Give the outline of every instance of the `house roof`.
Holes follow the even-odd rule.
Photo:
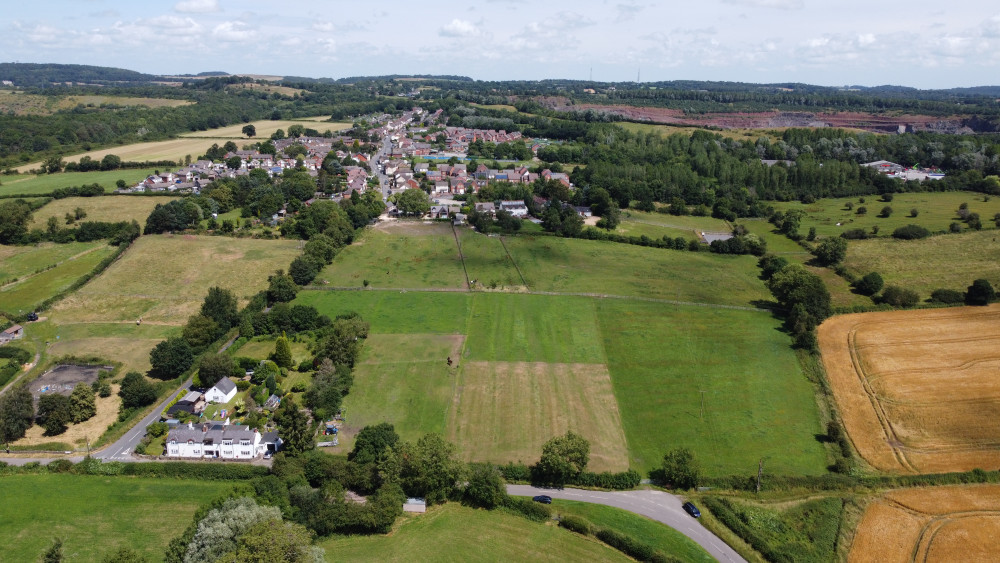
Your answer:
[[[229,377],[224,377],[217,382],[214,387],[224,394],[228,395],[232,391],[237,388],[235,384]]]
[[[216,423],[205,423],[196,425],[183,425],[175,427],[168,432],[167,441],[186,442],[190,440],[197,443],[221,443],[222,439],[252,439],[256,430],[244,425],[240,425]],[[261,437],[263,442],[264,435],[262,433]],[[277,433],[266,433],[276,435]]]
[[[3,331],[3,334],[13,335],[22,330],[24,330],[22,326],[18,324],[15,324],[8,328]]]

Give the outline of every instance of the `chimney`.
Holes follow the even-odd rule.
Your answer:
[[[204,425],[203,423],[202,429],[203,433],[207,433],[208,427],[209,429],[209,424],[205,423]]]

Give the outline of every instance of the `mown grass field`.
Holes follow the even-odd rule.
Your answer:
[[[652,213],[630,209],[623,212],[621,222],[617,230],[618,233],[633,236],[645,235],[654,239],[662,239],[663,235],[672,238],[682,237],[692,240],[697,240],[699,231],[718,232],[728,232],[733,229],[724,221],[710,217],[678,216],[660,213]]]
[[[753,473],[760,458],[766,458],[768,470],[778,474],[822,474],[827,464],[826,453],[814,436],[822,431],[811,383],[806,380],[785,334],[779,331],[781,322],[764,312],[688,307],[599,300],[597,310],[610,373],[621,412],[633,468],[648,470],[657,466],[668,449],[687,446],[694,452],[707,476]]]
[[[50,193],[57,189],[98,183],[104,187],[106,192],[110,192],[115,189],[117,180],[122,179],[129,185],[133,185],[153,173],[155,169],[122,169],[124,170],[84,172],[67,172],[52,174],[33,175],[24,173],[16,175],[6,175],[0,176],[0,195],[10,194],[41,195]],[[25,171],[29,168],[37,168],[37,164],[26,167]],[[35,213],[43,212],[45,207]]]
[[[870,233],[873,226],[879,226],[879,236],[889,236],[895,228],[911,224],[921,225],[933,232],[946,232],[952,222],[960,222],[963,229],[967,228],[957,215],[960,204],[967,203],[970,212],[979,213],[985,230],[994,228],[992,217],[1000,211],[1000,198],[992,197],[986,202],[983,194],[968,192],[916,192],[895,194],[891,202],[883,202],[879,196],[864,196],[865,202],[860,204],[859,197],[822,199],[810,204],[798,202],[773,202],[774,207],[782,211],[801,210],[805,212],[800,224],[801,235],[807,234],[810,227],[815,227],[819,236],[837,236],[846,230],[860,228]],[[894,213],[888,218],[878,217],[884,206],[892,207]],[[866,215],[857,215],[857,209],[861,206],[868,208]],[[918,211],[917,217],[910,217],[911,208]],[[852,203],[853,209],[846,209],[846,203]]]
[[[315,129],[321,133],[327,130],[334,132],[350,128],[352,123],[319,123],[309,120],[305,121],[299,120],[261,120],[248,123],[255,127],[256,133],[255,139],[261,138],[265,139],[280,129],[287,133],[289,127],[295,125],[302,125],[303,127]],[[203,131],[196,131],[182,134],[181,137],[190,138],[237,139],[249,139],[241,131],[248,124],[242,123]]]
[[[374,228],[366,229],[360,240],[345,248],[317,277],[316,284],[323,280],[336,287],[362,287],[364,281],[368,280],[373,288],[462,288],[466,286],[464,273],[455,240],[449,225],[444,224],[414,225],[395,223],[388,223]]]
[[[665,525],[636,514],[612,507],[596,504],[558,499],[554,499],[552,505],[555,512],[561,515],[571,514],[585,518],[597,527],[612,529],[628,535],[654,548],[687,562],[709,562],[716,561],[701,546],[675,530]]]
[[[52,317],[60,323],[134,321],[141,317],[146,322],[180,325],[196,312],[210,287],[219,286],[234,292],[238,299],[245,300],[267,286],[267,277],[278,269],[287,269],[288,265],[300,252],[300,241],[281,241],[199,236],[151,235],[140,237],[127,252],[101,275],[58,304],[52,311]],[[176,257],[166,265],[164,257]]]
[[[319,312],[333,318],[339,314],[353,311],[361,314],[370,325],[372,334],[465,334],[472,297],[470,293],[437,293],[364,290],[354,291],[301,291],[294,303],[315,306]]]
[[[0,245],[0,285],[31,275],[38,271],[47,267],[70,259],[80,254],[106,245],[104,240],[84,243],[73,242],[64,244],[45,243],[29,246],[16,246]]]
[[[114,248],[106,245],[98,245],[97,249],[83,254],[79,254],[74,258],[63,262],[57,266],[40,273],[4,287],[0,292],[0,310],[16,313],[20,311],[28,312],[37,305],[69,287],[77,280],[91,271],[106,257],[114,253]]]
[[[844,265],[859,277],[875,270],[882,276],[887,285],[898,285],[918,292],[922,298],[928,298],[933,290],[942,288],[965,291],[975,278],[987,278],[995,287],[1000,286],[1000,237],[996,231],[971,231],[965,233],[934,236],[926,239],[910,241],[890,239],[873,239],[850,242]]]
[[[524,284],[513,262],[505,249],[499,237],[490,237],[468,229],[458,230],[461,247],[470,281],[474,282],[474,287],[482,289],[499,288],[508,290],[523,288]]]
[[[188,480],[123,478],[59,474],[11,475],[0,477],[0,488],[3,492],[4,501],[0,507],[0,541],[4,546],[4,559],[11,561],[36,561],[51,544],[55,536],[63,539],[63,553],[67,561],[98,561],[121,546],[128,546],[142,553],[152,561],[161,561],[168,542],[188,525],[198,507],[231,487],[228,483]]]
[[[81,222],[90,221],[110,222],[131,221],[138,221],[140,225],[144,225],[146,219],[157,204],[165,204],[177,198],[172,197],[120,196],[104,196],[102,197],[76,197],[54,200],[34,213],[32,223],[28,225],[29,230],[33,228],[46,229],[48,218],[55,217],[58,221],[60,226],[72,228]],[[73,224],[66,225],[65,217],[67,213],[74,213],[77,208],[83,209],[86,213],[86,217],[77,221]]]
[[[265,338],[258,338],[245,343],[239,348],[231,352],[231,355],[246,357],[262,360],[266,360],[274,351],[277,339],[269,337]],[[309,351],[307,342],[296,342],[289,338],[289,346],[292,352],[293,362],[296,366],[303,361],[314,357]]]
[[[511,561],[631,561],[621,553],[591,538],[586,538],[551,524],[539,524],[508,513],[471,509],[452,502],[423,514],[403,517],[388,536],[349,536],[330,538],[319,543],[326,551],[327,561],[397,561],[401,562],[442,561],[506,562]]]

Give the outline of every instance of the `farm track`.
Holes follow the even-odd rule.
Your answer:
[[[722,309],[764,312],[771,312],[771,309],[743,306],[705,303],[632,296],[597,293],[575,292],[528,291],[505,292],[474,291],[461,288],[403,288],[397,287],[371,288],[344,286],[309,286],[301,289],[305,291],[389,291],[405,293],[411,292],[416,293],[503,293],[523,295],[569,296],[627,300],[685,306],[692,306]]]

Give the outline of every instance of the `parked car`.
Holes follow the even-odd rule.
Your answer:
[[[274,454],[270,451],[264,452],[263,459],[271,459],[273,455]]]
[[[534,496],[532,500],[543,504],[552,504],[552,497],[545,495],[538,495]]]
[[[693,503],[689,502],[685,502],[682,507],[688,514],[695,518],[699,518],[701,515],[700,511]]]
[[[38,316],[36,312],[29,312],[26,317],[27,321],[33,322],[38,320]]]

